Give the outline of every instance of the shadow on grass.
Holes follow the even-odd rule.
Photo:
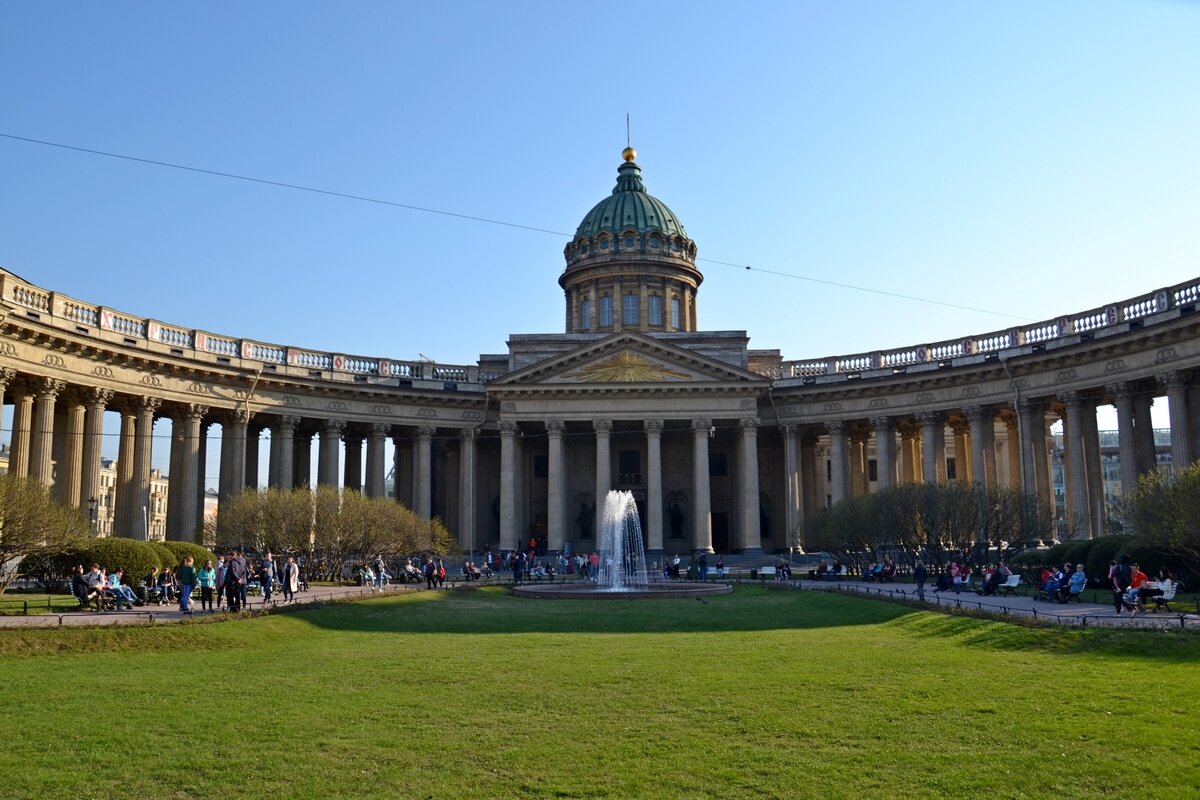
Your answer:
[[[710,633],[825,628],[881,624],[921,612],[903,606],[875,603],[846,604],[844,598],[816,595],[799,598],[796,593],[739,586],[733,594],[708,597],[700,601],[690,598],[654,600],[543,600],[514,597],[500,586],[416,594],[294,612],[296,616],[315,626],[335,630],[386,633],[506,634],[549,633],[625,634],[630,633]]]
[[[625,601],[537,600],[512,597],[500,586],[404,596],[295,612],[303,621],[323,629],[372,633],[473,634],[583,633],[598,634],[659,633],[730,633],[885,625],[915,637],[951,641],[964,647],[1008,651],[1031,651],[1072,656],[1089,655],[1159,661],[1195,663],[1200,657],[1200,632],[1131,629],[1046,627],[936,612],[891,602],[821,593],[771,590],[758,587],[738,587],[733,594],[708,598],[703,602],[687,599]]]

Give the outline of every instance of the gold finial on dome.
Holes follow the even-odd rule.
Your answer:
[[[632,162],[636,159],[637,155],[636,150],[631,147],[626,147],[622,152],[622,156],[625,162]]]

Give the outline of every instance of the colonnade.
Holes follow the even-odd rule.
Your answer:
[[[1200,387],[1186,375],[1174,372],[1159,376],[1157,381],[1121,382],[1091,391],[1067,390],[1050,397],[1022,398],[1012,404],[971,406],[899,416],[873,416],[866,420],[833,420],[823,424],[829,447],[829,498],[832,503],[866,492],[866,453],[873,442],[877,468],[876,488],[882,490],[899,483],[940,483],[948,480],[946,437],[948,430],[953,438],[956,478],[989,486],[1004,485],[1022,488],[1053,509],[1054,504],[1048,429],[1055,420],[1062,421],[1067,533],[1074,537],[1091,538],[1104,534],[1106,508],[1096,412],[1098,405],[1110,402],[1117,411],[1121,493],[1133,492],[1140,476],[1158,466],[1150,408],[1159,391],[1165,389],[1169,405],[1172,463],[1176,468],[1194,463],[1200,434]],[[1007,464],[998,461],[997,423],[1003,428]],[[789,492],[799,483],[790,477]],[[802,473],[807,467],[802,458],[798,466]]]

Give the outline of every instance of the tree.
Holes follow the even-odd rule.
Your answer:
[[[15,577],[21,560],[34,550],[54,552],[56,548],[64,547],[72,538],[87,536],[89,529],[88,521],[80,510],[63,506],[54,501],[47,487],[35,480],[8,474],[0,476],[0,595],[4,592]]]
[[[1149,472],[1140,479],[1136,488],[1122,504],[1122,521],[1127,530],[1148,543],[1162,548],[1195,565],[1200,565],[1200,462],[1179,470],[1157,470]]]

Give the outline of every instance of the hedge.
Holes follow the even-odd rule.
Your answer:
[[[214,553],[200,545],[189,542],[175,541],[161,543],[174,554],[175,559],[172,566],[181,565],[185,556],[191,555],[197,568],[201,567],[205,561],[211,560],[215,564],[217,559]]]
[[[121,538],[106,538],[86,540],[77,552],[77,562],[83,564],[85,571],[90,568],[90,563],[96,563],[112,572],[119,568],[124,570],[128,584],[136,586],[156,568],[161,568],[162,554],[153,543]]]

